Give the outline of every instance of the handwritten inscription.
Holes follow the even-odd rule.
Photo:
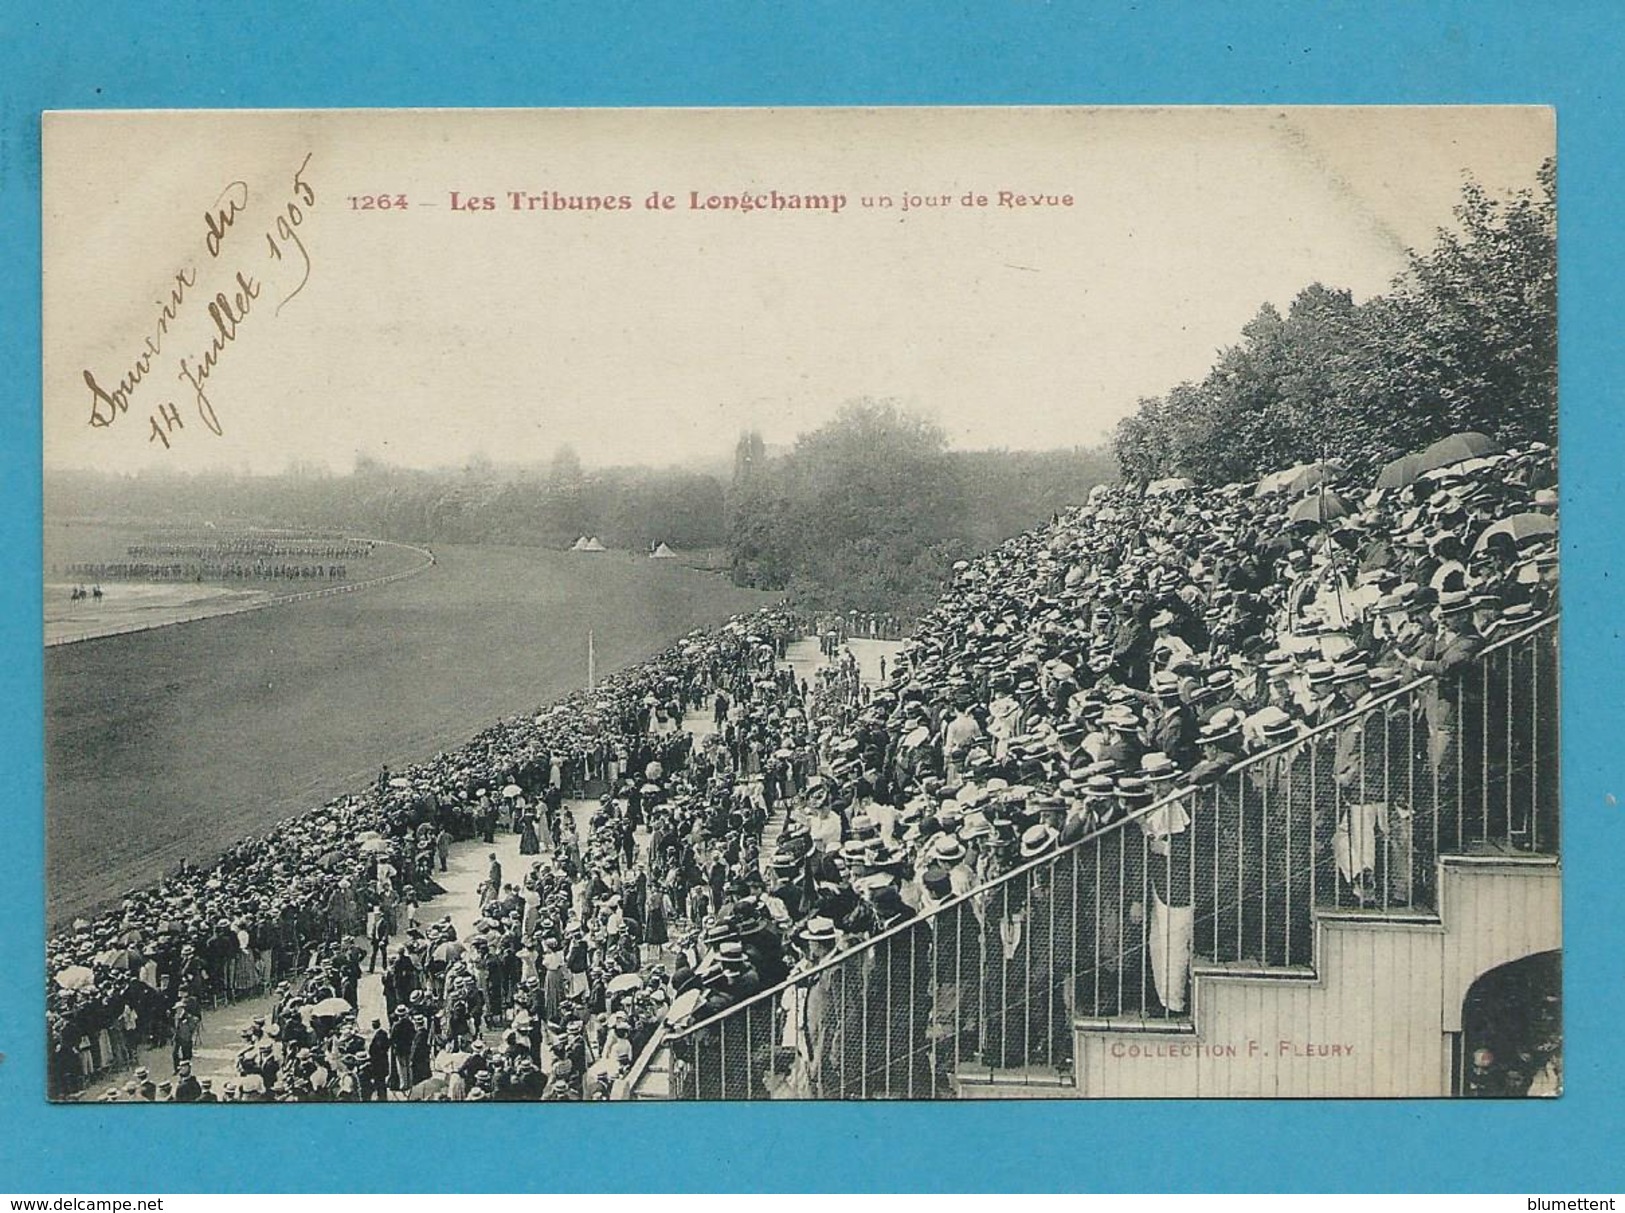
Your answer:
[[[171,450],[191,414],[208,432],[221,436],[224,432],[210,383],[255,316],[269,278],[292,284],[281,293],[272,315],[301,293],[311,278],[312,258],[299,229],[318,200],[309,176],[311,154],[307,154],[282,190],[257,198],[246,181],[234,180],[223,189],[203,214],[203,248],[208,260],[178,268],[156,303],[157,311],[137,353],[114,379],[87,367],[81,374],[90,396],[88,425],[106,431],[131,412],[137,398],[160,389],[143,386],[167,363],[184,394],[153,402],[147,415],[147,442]],[[233,234],[251,224],[260,228],[264,258],[272,263],[269,273],[251,264],[254,244],[242,245],[242,262],[228,257],[244,238]],[[204,333],[187,344],[182,332],[200,327]]]
[[[221,356],[238,337],[241,326],[251,313],[253,301],[260,296],[260,284],[239,270],[236,277],[236,290],[229,298],[225,292],[217,292],[206,310],[214,329],[207,349],[190,363],[186,357],[180,358],[179,375],[193,390],[198,414],[208,428],[218,436],[223,433],[215,410],[204,389],[219,362]],[[152,428],[168,447],[168,440],[158,428],[156,417]],[[174,409],[165,415],[165,427],[173,418]]]

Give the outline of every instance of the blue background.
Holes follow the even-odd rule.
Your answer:
[[[55,5],[34,11],[0,0],[0,482],[8,499],[0,517],[0,723],[5,741],[5,842],[0,904],[0,1191],[700,1189],[1603,1190],[1621,1185],[1622,990],[1620,840],[1616,679],[1621,647],[1608,581],[1624,573],[1618,509],[1622,446],[1616,383],[1624,274],[1620,238],[1622,23],[1614,3],[1174,4],[757,3],[561,4],[497,12],[485,6],[362,4]],[[1162,1103],[899,1105],[394,1107],[357,1113],[334,1107],[219,1110],[50,1107],[43,1101],[39,262],[39,113],[44,108],[1096,103],[1546,103],[1558,107],[1562,337],[1568,1094],[1555,1103]]]

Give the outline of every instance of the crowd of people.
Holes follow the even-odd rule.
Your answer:
[[[894,614],[881,612],[859,612],[854,610],[843,614],[836,612],[823,612],[814,617],[812,625],[820,640],[821,651],[826,656],[835,656],[849,639],[869,639],[899,641],[906,638],[910,626],[900,617]]]
[[[699,635],[536,717],[500,723],[470,743],[237,846],[209,870],[187,871],[50,941],[54,1089],[74,1091],[141,1040],[171,1039],[177,1072],[198,1015],[241,992],[275,990],[275,1012],[247,1027],[233,1099],[593,1099],[625,1096],[633,1063],[661,1025],[680,1033],[746,1002],[773,1008],[767,1060],[746,1059],[746,1090],[694,1083],[695,1094],[830,1094],[815,982],[757,999],[868,939],[935,913],[1011,871],[1132,817],[1153,851],[1164,855],[1204,827],[1180,813],[1146,813],[1175,789],[1211,784],[1246,755],[1281,746],[1421,677],[1463,669],[1485,646],[1556,611],[1555,452],[1539,444],[1464,460],[1359,496],[1333,464],[1306,469],[1284,491],[1098,488],[1088,503],[951,570],[942,595],[878,683],[817,623],[774,609]],[[494,856],[472,932],[433,915],[434,881],[453,843],[490,841],[500,829],[518,833],[530,870],[505,874]],[[1183,959],[1151,955],[1159,1010],[1183,1010],[1191,944]],[[1458,703],[1421,699],[1428,753],[1465,727]],[[383,964],[387,1014],[361,1024],[355,994],[362,964]],[[815,632],[827,664],[802,678],[781,661],[791,640]],[[1357,862],[1369,823],[1343,821],[1342,864],[1351,887],[1372,878]],[[1143,931],[1193,907],[1166,887],[1131,918]],[[993,921],[976,956],[1016,954],[1023,932]],[[580,837],[564,800],[591,792],[599,805]],[[697,737],[681,721],[698,709],[714,726]]]
[[[753,961],[811,976],[774,1002],[754,1001],[750,1037],[779,1044],[784,1057],[703,1056],[726,1042],[725,1026],[688,1038],[689,1095],[856,1095],[831,1068],[867,1073],[870,1092],[888,1083],[873,1057],[836,1057],[863,1033],[873,1054],[904,1055],[904,1041],[954,1036],[941,1019],[976,1027],[969,1049],[994,1068],[1033,1059],[1065,1063],[1073,1013],[1184,1015],[1193,955],[1277,965],[1309,964],[1314,904],[1429,906],[1432,850],[1485,840],[1533,849],[1555,845],[1556,789],[1533,786],[1535,762],[1510,763],[1506,752],[1548,745],[1546,777],[1555,772],[1555,728],[1529,726],[1530,713],[1555,713],[1555,661],[1534,667],[1529,681],[1471,678],[1478,654],[1557,611],[1555,452],[1541,444],[1459,460],[1377,491],[1351,486],[1335,464],[1297,469],[1290,482],[1203,490],[1182,482],[1156,491],[1097,488],[1089,503],[956,569],[940,601],[898,656],[888,687],[822,715],[817,776],[741,914],[752,925],[765,905],[776,931],[745,941]],[[1093,835],[1101,850],[1080,898],[1074,869],[1056,866],[999,889],[998,908],[961,896]],[[953,942],[906,930],[857,969],[830,972],[827,958],[947,907]],[[986,1009],[1028,999],[1054,1001],[992,1034]],[[929,1092],[942,1075],[890,1075],[891,1091]],[[1239,786],[1221,782],[1247,756],[1274,753]],[[750,997],[708,999],[690,1026]],[[841,1017],[850,1021],[846,1045],[831,1043]],[[1398,787],[1416,790],[1409,805],[1387,794]]]
[[[219,536],[189,539],[150,539],[126,546],[125,559],[57,562],[50,564],[51,577],[80,581],[346,581],[349,576],[348,561],[371,558],[377,547],[373,541],[314,535],[301,536],[268,534]]]
[[[662,927],[663,894],[651,913],[649,869],[639,860],[639,826],[683,858],[683,871],[666,878],[672,902],[687,904],[687,881],[710,880],[709,862],[716,855],[739,861],[746,837],[761,829],[756,799],[722,783],[700,785],[717,794],[667,806],[667,789],[686,786],[694,737],[679,726],[685,709],[706,704],[712,690],[743,699],[772,678],[777,659],[801,625],[787,612],[769,612],[696,636],[535,716],[511,719],[405,772],[381,771],[375,785],[244,840],[207,868],[184,868],[152,889],[130,890],[107,913],[78,920],[48,941],[52,1093],[63,1095],[83,1088],[106,1069],[125,1069],[145,1049],[168,1044],[173,1063],[187,1060],[203,1013],[255,994],[275,993],[278,1010],[255,1039],[280,1041],[272,1050],[280,1065],[292,1049],[289,1039],[313,1050],[307,1061],[351,1048],[358,1032],[354,978],[361,959],[389,966],[387,989],[407,990],[392,1004],[390,1031],[434,1042],[432,1058],[465,1050],[483,1056],[483,1033],[500,1023],[519,1036],[531,1031],[536,1054],[578,1062],[565,1085],[573,1098],[590,1096],[626,1049],[595,1039],[593,1059],[583,1062],[569,1043],[570,1024],[587,1041],[588,1027],[606,1037],[633,1021],[642,1033],[663,990],[607,987],[645,967],[646,938],[657,946]],[[501,881],[495,871],[482,894],[487,912],[473,938],[458,939],[448,919],[419,919],[438,892],[450,848],[465,841],[490,842],[500,829],[518,833],[530,871]],[[263,1098],[333,1098],[345,1083],[343,1066],[317,1066],[300,1081],[297,1067],[280,1069]],[[588,837],[578,838],[565,797],[606,788]],[[392,1091],[432,1096],[420,1068],[392,1071]],[[330,1022],[312,1008],[341,998],[351,1009]],[[544,1090],[560,1098],[562,1073],[550,1073]],[[714,769],[707,757],[695,764],[703,773]]]

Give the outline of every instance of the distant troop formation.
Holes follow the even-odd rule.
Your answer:
[[[123,581],[202,582],[277,580],[291,581],[342,581],[349,577],[347,564],[187,561],[162,563],[143,561],[53,563],[50,567],[51,576],[96,581]]]
[[[216,538],[156,539],[126,546],[125,560],[52,562],[49,573],[55,578],[89,582],[114,581],[198,582],[265,581],[324,582],[346,581],[350,575],[349,561],[366,560],[376,552],[376,542],[323,536],[299,537],[280,535],[233,535]]]
[[[233,537],[200,542],[152,541],[127,546],[126,555],[133,559],[178,558],[196,561],[230,561],[256,563],[295,563],[367,558],[374,553],[377,544],[368,540],[295,540],[284,538]]]

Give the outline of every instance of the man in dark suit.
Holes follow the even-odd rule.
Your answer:
[[[371,1022],[372,1031],[367,1043],[367,1061],[362,1073],[362,1101],[387,1101],[388,1080],[390,1072],[391,1034],[383,1027],[380,1018],[373,1018]]]
[[[172,1101],[178,1103],[197,1102],[202,1092],[201,1086],[192,1072],[191,1062],[183,1060],[177,1065]]]
[[[390,1032],[394,1086],[404,1092],[412,1086],[411,1061],[415,1043],[416,1031],[410,1010],[406,1005],[397,1008],[395,1021]]]

